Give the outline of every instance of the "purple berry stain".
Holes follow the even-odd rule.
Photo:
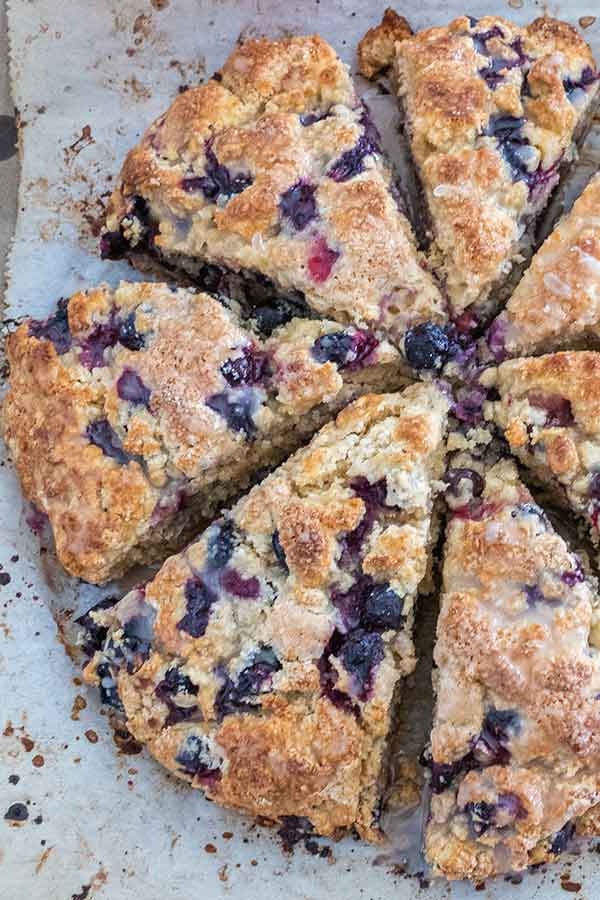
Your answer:
[[[205,633],[207,628],[212,606],[218,599],[214,592],[207,587],[202,577],[196,575],[189,578],[186,582],[184,590],[184,595],[186,603],[186,611],[183,617],[178,621],[176,626],[178,630],[184,631],[192,637],[197,638],[202,637]]]
[[[242,599],[257,599],[260,593],[260,580],[255,576],[244,578],[236,569],[228,569],[223,572],[221,579],[221,585],[224,590],[233,595]]]
[[[52,342],[58,354],[61,355],[69,351],[72,344],[72,338],[69,326],[68,317],[68,299],[61,298],[58,302],[56,311],[49,317],[45,320],[31,320],[29,323],[29,334],[34,337],[40,340],[48,340]]]
[[[129,368],[125,368],[123,371],[116,384],[117,392],[120,399],[149,408],[149,403],[151,394],[151,390],[145,385],[141,378],[136,372]]]
[[[282,216],[289,221],[298,232],[303,231],[309,223],[317,217],[317,205],[315,195],[316,187],[304,181],[299,181],[282,194],[279,207]]]
[[[308,266],[309,272],[313,280],[317,283],[324,283],[329,277],[333,267],[340,255],[339,251],[334,250],[329,247],[324,237],[319,237],[312,242],[308,262]]]
[[[89,423],[87,428],[86,435],[91,444],[100,448],[105,456],[115,459],[120,465],[127,465],[132,458],[124,449],[120,439],[107,419],[100,419]]]
[[[181,185],[184,191],[192,193],[200,190],[208,201],[215,202],[221,197],[229,198],[234,195],[240,193],[250,186],[253,182],[252,176],[248,174],[239,174],[233,177],[227,167],[219,163],[209,141],[205,147],[206,158],[205,175],[199,177],[193,176],[182,179]]]

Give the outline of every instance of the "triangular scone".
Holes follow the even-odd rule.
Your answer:
[[[381,155],[378,132],[355,91],[347,70],[327,43],[315,36],[272,40],[251,40],[238,47],[211,80],[178,96],[166,113],[154,122],[127,157],[110,204],[101,250],[106,258],[130,257],[135,261],[153,260],[177,276],[186,275],[203,290],[240,299],[263,333],[297,315],[320,314],[343,323],[378,326],[400,346],[406,330],[417,323],[446,320],[443,299],[415,246],[409,222],[401,211],[389,168]]]
[[[310,443],[253,490],[182,553],[169,559],[152,582],[126,596],[116,607],[86,616],[91,638],[99,648],[85,670],[86,681],[100,685],[104,701],[124,708],[128,728],[163,765],[221,804],[289,824],[288,817],[325,835],[354,826],[366,839],[376,839],[385,776],[386,742],[397,679],[413,670],[415,660],[411,634],[414,600],[425,574],[435,532],[431,522],[433,503],[443,469],[447,400],[432,385],[413,385],[400,394],[367,396],[350,405]]]
[[[1,425],[26,497],[49,517],[60,561],[70,573],[89,581],[102,582],[119,575],[137,563],[161,561],[208,524],[225,502],[239,496],[264,470],[280,463],[351,400],[374,390],[396,390],[407,381],[400,374],[400,354],[388,341],[378,339],[373,331],[322,320],[296,319],[278,328],[266,340],[215,299],[191,289],[174,290],[162,283],[122,283],[115,291],[104,285],[62,301],[46,321],[28,320],[8,338],[9,389],[2,408]]]
[[[412,156],[423,190],[424,209],[431,233],[430,261],[444,282],[455,317],[467,332],[490,318],[510,292],[521,263],[531,252],[534,226],[562,172],[576,155],[576,148],[591,123],[598,90],[596,67],[589,47],[572,26],[549,18],[539,18],[523,29],[494,15],[478,19],[464,16],[446,26],[428,29],[395,44],[395,80],[405,115]]]
[[[490,326],[484,340],[483,358],[491,357],[500,362],[505,358],[575,348],[591,349],[600,345],[600,174],[591,180],[566,217],[561,221],[536,254],[504,310]]]
[[[463,494],[451,513],[446,536],[442,598],[435,651],[437,700],[430,749],[424,756],[431,773],[431,806],[424,849],[435,873],[451,879],[483,879],[496,874],[514,872],[557,855],[564,850],[576,829],[589,830],[590,823],[578,821],[600,801],[600,657],[594,645],[597,638],[597,595],[586,582],[578,561],[520,481],[514,463],[502,460],[485,473],[453,469],[446,475],[453,488],[470,486],[470,498]]]
[[[538,357],[506,361],[496,369],[486,370],[480,378],[485,386],[497,388],[501,399],[487,404],[486,415],[502,429],[511,449],[542,483],[550,486],[559,505],[567,505],[587,521],[594,544],[600,544],[599,518],[600,514],[600,353],[571,351]]]

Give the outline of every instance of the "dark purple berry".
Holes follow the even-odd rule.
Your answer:
[[[569,821],[553,836],[550,846],[550,852],[555,855],[559,855],[567,849],[575,833],[575,824]]]
[[[58,302],[56,312],[45,320],[31,320],[29,324],[29,334],[34,337],[40,340],[48,340],[52,342],[58,354],[61,355],[69,351],[72,344],[72,338],[69,327],[68,316],[68,299],[61,298]]]
[[[132,351],[137,351],[143,348],[145,343],[144,336],[137,331],[135,323],[136,321],[136,314],[133,312],[124,319],[120,319],[117,323],[118,340],[123,346]]]
[[[504,38],[504,33],[499,26],[495,26],[487,31],[473,34],[471,36],[475,49],[480,55],[488,56],[490,55],[487,49],[486,45],[489,40],[497,37]]]
[[[240,390],[217,393],[207,398],[205,402],[207,406],[225,419],[229,428],[236,432],[243,432],[247,440],[253,440],[256,432],[256,427],[253,417],[258,405],[256,394],[251,388],[245,388]]]
[[[119,335],[114,316],[112,314],[107,322],[97,324],[87,338],[81,341],[79,357],[81,363],[91,370],[97,367],[101,367],[105,365],[104,353],[106,349],[112,347],[117,343]]]
[[[202,782],[209,783],[220,780],[221,776],[220,769],[214,765],[207,745],[199,735],[188,735],[185,740],[175,759],[184,773]]]
[[[330,116],[330,110],[323,112],[316,112],[303,114],[299,118],[301,125],[305,127],[309,127],[314,124]]]
[[[221,522],[215,523],[210,529],[208,533],[207,550],[205,564],[206,568],[210,570],[220,570],[224,568],[230,560],[235,548],[235,527],[232,519],[226,519]]]
[[[74,620],[79,625],[85,630],[85,636],[82,644],[82,648],[86,656],[90,657],[104,646],[108,631],[107,627],[99,625],[90,613],[113,607],[119,598],[113,596],[104,598],[84,613]]]
[[[352,349],[353,341],[352,336],[348,333],[343,331],[328,334],[317,338],[312,346],[311,351],[312,355],[317,362],[321,363],[332,362],[339,366],[343,366],[346,362]]]
[[[123,371],[116,384],[117,393],[120,399],[149,408],[149,403],[151,394],[151,390],[146,386],[138,374],[133,370],[126,367]]]
[[[359,711],[357,706],[347,694],[336,687],[339,676],[331,660],[331,656],[338,656],[343,644],[344,634],[335,628],[317,664],[320,677],[320,685],[322,693],[333,705],[351,715],[358,716]]]
[[[183,178],[181,184],[184,191],[189,192],[201,191],[207,200],[214,202],[220,197],[228,198],[243,191],[253,183],[253,177],[248,174],[239,174],[233,178],[226,166],[219,163],[216,156],[209,143],[206,146],[206,158],[205,175],[199,177],[195,176]]]
[[[240,672],[235,683],[228,674],[215,698],[215,707],[219,722],[227,715],[255,710],[257,704],[253,701],[262,693],[270,688],[272,676],[276,672],[281,670],[281,663],[272,649],[265,646],[256,651],[250,664]]]
[[[506,359],[505,340],[507,328],[507,322],[500,317],[491,323],[486,334],[486,341],[491,352],[497,362],[501,362]]]
[[[548,393],[536,392],[529,394],[528,399],[531,406],[542,409],[546,412],[546,427],[569,427],[575,424],[574,418],[570,401],[561,395]]]
[[[577,559],[574,569],[570,571],[566,571],[561,574],[561,579],[567,586],[572,588],[577,584],[585,581],[585,575],[580,562]]]
[[[184,592],[186,603],[186,613],[177,623],[176,627],[180,630],[184,631],[194,638],[202,637],[205,633],[208,623],[212,606],[219,599],[206,585],[200,576],[195,575],[188,579],[185,585]]]
[[[346,633],[357,627],[361,620],[361,615],[366,595],[374,585],[372,578],[364,575],[359,575],[354,583],[345,591],[334,589],[331,593],[331,602],[340,615],[342,630]]]
[[[455,416],[458,420],[474,426],[483,420],[483,404],[486,399],[486,391],[480,387],[474,387],[466,389],[460,388],[458,394],[459,399],[453,404],[452,411]]]
[[[529,607],[534,607],[539,603],[544,603],[551,606],[559,605],[561,602],[560,598],[547,597],[536,583],[535,585],[525,585],[524,590],[526,597],[527,603]]]
[[[227,569],[223,574],[221,580],[221,585],[225,591],[237,597],[244,599],[257,599],[260,593],[260,580],[255,576],[244,578],[236,569]]]
[[[374,671],[384,658],[384,649],[381,634],[369,632],[359,628],[347,635],[341,647],[340,657],[345,668],[354,680],[354,692],[360,701],[366,701],[371,689]]]
[[[278,562],[287,576],[289,573],[289,569],[286,558],[285,551],[280,541],[279,533],[276,529],[272,536],[272,545],[273,551]]]
[[[477,801],[479,802],[467,803],[464,810],[469,819],[469,826],[474,836],[479,837],[487,831],[494,823],[497,810],[496,804],[490,803],[483,801]]]
[[[100,244],[100,255],[103,260],[118,260],[123,259],[131,248],[129,243],[120,230],[116,231],[104,232],[101,237]]]
[[[600,471],[593,474],[588,487],[588,492],[589,496],[593,499],[600,500]]]
[[[505,818],[512,820],[520,819],[521,820],[527,818],[528,813],[517,794],[511,792],[507,792],[499,795],[497,803],[497,809],[503,813]]]
[[[351,370],[360,368],[368,359],[379,344],[378,340],[372,332],[362,330],[358,330],[350,333],[344,331],[331,333],[320,337],[315,341],[311,349],[312,356],[320,363],[333,362],[341,369],[347,368]]]
[[[398,630],[406,618],[403,615],[403,599],[387,584],[375,584],[367,593],[365,598],[361,616],[361,623],[364,629],[376,631]]]
[[[387,486],[387,482],[385,477],[375,482],[371,482],[364,476],[357,476],[350,481],[350,486],[353,491],[367,506],[382,507],[386,507]]]
[[[99,684],[100,696],[102,704],[109,706],[118,711],[123,711],[123,705],[118,692],[116,680],[108,663],[102,663],[96,667],[96,673],[99,679]]]
[[[573,92],[577,90],[581,90],[585,91],[600,78],[600,73],[596,73],[591,66],[585,66],[579,79],[572,79],[570,76],[563,80],[563,86],[569,100],[571,100]]]
[[[408,330],[405,337],[405,353],[407,360],[414,370],[440,370],[447,359],[450,347],[450,341],[448,335],[440,326],[430,322],[424,322]]]
[[[280,211],[283,217],[289,220],[297,231],[302,231],[312,220],[316,218],[318,213],[315,195],[316,187],[304,181],[299,181],[282,194],[279,205]]]
[[[155,689],[156,696],[167,706],[169,711],[165,723],[166,727],[188,720],[197,714],[197,705],[179,706],[175,698],[179,695],[196,696],[198,692],[198,686],[194,684],[188,676],[184,675],[178,667],[173,667],[167,670],[163,679]]]
[[[94,445],[100,448],[105,456],[115,459],[120,465],[127,465],[132,457],[124,450],[120,439],[112,427],[107,419],[100,419],[89,423],[86,432],[88,440]]]
[[[267,353],[254,350],[251,346],[243,349],[243,355],[233,359],[227,359],[221,367],[221,373],[231,387],[261,384],[270,374]]]
[[[448,485],[447,491],[455,497],[460,497],[463,488],[461,483],[467,482],[469,485],[469,491],[472,497],[479,497],[483,493],[484,487],[484,479],[477,471],[469,468],[449,468],[444,475],[444,480]]]
[[[339,183],[344,182],[361,173],[364,169],[364,159],[370,154],[376,152],[365,135],[362,135],[358,140],[356,145],[352,148],[344,152],[333,164],[327,173],[330,178]]]
[[[439,763],[434,761],[429,750],[427,750],[422,753],[419,761],[422,766],[430,770],[431,776],[430,784],[433,793],[440,794],[450,786],[457,774],[461,773],[463,766],[463,760],[459,759],[453,763]]]
[[[290,816],[282,816],[281,819],[282,824],[277,833],[281,840],[284,851],[291,852],[295,845],[314,834],[314,829],[310,820],[306,817]]]

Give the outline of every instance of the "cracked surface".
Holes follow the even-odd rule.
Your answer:
[[[443,593],[435,647],[437,702],[428,761],[432,774],[431,816],[426,831],[426,854],[438,875],[479,880],[499,873],[515,871],[556,856],[565,849],[576,827],[584,833],[597,815],[594,807],[600,799],[600,659],[597,648],[598,601],[579,564],[519,479],[513,462],[503,460],[484,473],[479,462],[466,462],[480,474],[474,490],[454,499],[446,536]]]
[[[482,379],[487,386],[495,386],[501,399],[487,404],[486,415],[501,428],[513,452],[543,484],[549,485],[558,505],[570,507],[587,525],[594,545],[600,544],[598,517],[600,510],[600,480],[597,475],[600,464],[600,354],[593,352],[567,352],[507,361],[497,369],[487,370]]]
[[[152,582],[131,592],[116,607],[92,612],[98,638],[109,632],[85,670],[86,681],[100,685],[105,701],[124,708],[128,728],[161,763],[220,803],[271,819],[306,818],[319,833],[328,834],[355,826],[363,837],[377,841],[382,772],[394,689],[399,678],[413,670],[415,662],[411,634],[415,596],[427,572],[433,500],[441,485],[448,400],[432,385],[413,385],[400,394],[363,397],[349,406],[304,448],[260,484],[182,553],[169,559]]]
[[[504,310],[491,325],[483,345],[483,358],[492,356],[499,362],[508,357],[545,353],[560,349],[597,347],[600,339],[600,200],[600,176],[596,175],[576,201],[572,209],[557,226],[538,251]]]
[[[463,324],[470,329],[493,314],[502,298],[502,288],[509,289],[512,267],[531,253],[531,231],[567,163],[574,158],[577,146],[590,122],[598,91],[596,68],[590,48],[572,26],[550,18],[538,18],[523,29],[499,17],[487,16],[481,19],[457,18],[446,27],[433,27],[397,43],[394,70],[399,96],[404,107],[413,160],[418,171],[431,224],[430,261],[445,285],[455,318],[463,315]]]
[[[49,516],[60,560],[69,572],[90,581],[103,582],[136,564],[164,558],[169,549],[179,548],[202,521],[206,524],[226,500],[241,492],[263,467],[276,465],[356,396],[374,389],[394,389],[402,385],[396,349],[367,331],[323,321],[295,319],[264,339],[240,322],[238,316],[208,295],[158,284],[121,284],[114,292],[104,285],[60,303],[55,314],[44,322],[26,321],[9,339],[10,387],[2,409],[3,431],[27,499]]]
[[[278,293],[294,292],[316,313],[344,323],[377,326],[400,346],[406,329],[423,320],[444,321],[446,317],[443,299],[415,246],[409,222],[397,207],[389,171],[381,154],[377,131],[356,94],[347,71],[328,44],[315,35],[275,41],[250,40],[234,51],[223,67],[207,84],[186,90],[150,128],[127,157],[110,204],[102,248],[106,256],[148,257],[187,273],[201,285],[207,278],[204,262],[271,280]]]

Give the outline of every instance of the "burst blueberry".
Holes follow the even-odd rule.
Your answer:
[[[207,398],[205,402],[207,406],[225,419],[229,428],[236,432],[243,432],[247,440],[253,440],[256,432],[256,427],[253,416],[258,405],[255,393],[252,389],[244,389],[237,391],[223,392],[215,394]]]
[[[309,223],[317,217],[317,205],[315,195],[316,187],[305,181],[300,180],[281,195],[279,206],[280,211],[283,217],[289,220],[297,231],[303,231]]]
[[[138,351],[143,348],[145,342],[144,337],[136,328],[136,314],[133,312],[123,319],[119,319],[117,323],[118,339],[120,343],[128,349],[134,351]]]
[[[205,634],[213,604],[218,600],[217,596],[209,589],[200,576],[193,576],[186,581],[184,592],[186,607],[186,611],[184,615],[177,623],[176,627],[195,638],[201,637]]]
[[[217,718],[221,721],[226,715],[250,711],[256,708],[256,697],[270,687],[272,678],[275,673],[281,670],[281,664],[271,647],[265,646],[255,652],[251,663],[240,672],[235,682],[230,676],[226,674],[224,681],[215,698],[215,708],[217,712]]]
[[[226,519],[212,526],[208,533],[207,548],[205,564],[206,568],[210,570],[220,570],[224,568],[230,560],[234,550],[236,542],[235,537],[235,527],[232,519]]]
[[[384,648],[382,639],[380,634],[367,631],[359,628],[350,633],[344,641],[340,653],[341,660],[348,673],[352,676],[354,683],[353,693],[362,701],[367,701],[371,688],[375,670],[384,658]]]
[[[227,359],[221,367],[221,373],[231,387],[237,387],[245,385],[255,385],[264,382],[270,374],[268,362],[268,355],[264,352],[258,351],[251,347],[245,347],[241,356],[234,358]]]
[[[448,485],[447,491],[458,498],[466,486],[468,491],[472,497],[479,497],[483,493],[484,487],[484,478],[475,470],[470,468],[458,467],[448,469],[444,476],[444,480]]]
[[[253,177],[248,174],[239,174],[233,177],[227,167],[219,163],[210,143],[207,143],[205,150],[206,156],[205,175],[199,177],[193,176],[182,179],[181,185],[184,191],[189,192],[201,191],[207,200],[214,202],[220,197],[228,198],[243,191],[253,183]]]
[[[367,592],[361,616],[361,623],[367,630],[379,631],[396,630],[400,628],[405,619],[403,615],[403,599],[386,583],[376,584]]]
[[[107,419],[100,419],[89,423],[86,432],[88,440],[94,445],[100,448],[105,456],[115,459],[120,465],[127,465],[131,458],[124,449],[120,439]]]
[[[108,663],[102,663],[96,667],[96,673],[98,677],[101,702],[105,705],[109,706],[118,711],[123,711],[123,705],[119,695],[115,678]]]
[[[136,372],[129,368],[125,368],[117,381],[116,386],[118,396],[123,400],[149,408],[149,404],[151,395],[151,391],[144,383],[141,378]]]
[[[272,536],[272,547],[276,558],[286,575],[289,574],[289,569],[284,549],[281,543],[278,530],[276,530]]]
[[[573,822],[568,821],[552,838],[550,846],[550,852],[555,855],[559,855],[567,849],[573,838],[575,833],[575,826]]]
[[[61,298],[58,302],[56,311],[49,317],[45,320],[31,320],[29,324],[29,334],[34,337],[40,340],[44,339],[52,342],[58,354],[61,355],[69,351],[72,344],[72,338],[69,326],[68,317],[68,299]]]
[[[497,810],[496,804],[490,803],[483,801],[476,801],[478,802],[467,803],[463,810],[468,815],[469,822],[469,826],[474,836],[479,837],[487,831],[494,823]]]
[[[194,778],[209,784],[220,779],[221,775],[220,769],[213,764],[208,746],[204,740],[198,735],[188,735],[174,759],[179,765],[184,773]]]
[[[414,370],[440,370],[448,358],[450,346],[449,337],[442,327],[431,322],[424,322],[408,330],[405,337],[405,353],[408,362]]]

